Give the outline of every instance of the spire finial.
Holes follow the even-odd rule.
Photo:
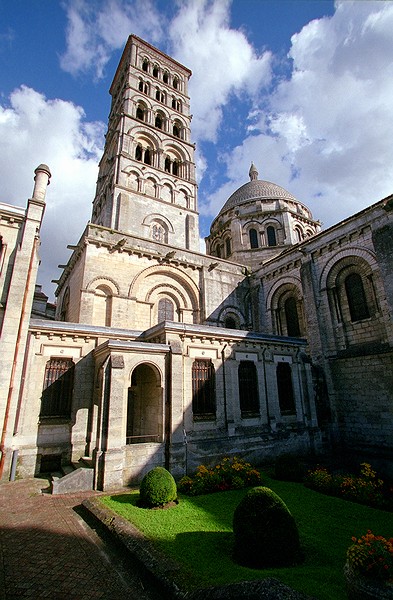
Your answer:
[[[258,172],[253,162],[251,162],[251,166],[249,172],[250,181],[257,180],[258,178]]]

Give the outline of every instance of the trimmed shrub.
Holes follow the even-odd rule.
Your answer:
[[[281,480],[285,481],[302,482],[304,475],[304,470],[303,466],[299,461],[299,460],[296,456],[289,454],[283,454],[276,459],[275,466],[275,478]]]
[[[177,499],[177,488],[176,483],[172,475],[164,467],[155,467],[144,476],[140,486],[140,495],[139,504],[142,506],[152,508],[159,507],[174,501]]]
[[[235,560],[241,565],[256,568],[288,566],[301,562],[301,553],[298,529],[293,517],[282,499],[270,489],[266,487],[257,487],[248,491],[235,510],[233,518],[233,529],[235,538],[234,553]]]

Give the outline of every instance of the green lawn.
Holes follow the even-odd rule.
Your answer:
[[[353,535],[359,536],[369,529],[378,534],[391,537],[393,530],[393,513],[373,509],[337,498],[325,496],[309,489],[300,484],[277,481],[263,475],[263,483],[275,491],[285,502],[295,518],[299,528],[302,545],[306,558],[302,565],[290,568],[254,570],[236,565],[231,558],[233,540],[232,527],[232,516],[235,508],[246,491],[241,490],[191,497],[182,496],[177,506],[167,510],[149,510],[136,507],[139,494],[135,492],[101,498],[104,504],[131,522],[159,547],[159,549],[182,565],[182,576],[178,583],[188,589],[268,577],[274,577],[293,588],[322,600],[345,600],[343,577],[346,550]]]

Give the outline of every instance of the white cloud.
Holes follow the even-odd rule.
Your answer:
[[[261,179],[270,179],[288,189],[313,210],[314,215],[328,226],[393,192],[392,144],[393,134],[393,62],[393,2],[338,2],[334,16],[313,21],[292,37],[290,56],[293,62],[293,69],[289,78],[280,83],[270,98],[261,97],[261,102],[268,102],[268,110],[258,122],[258,136],[253,122],[253,135],[225,157],[230,181],[224,187],[225,193],[232,185],[232,190],[245,181],[251,159],[259,166]],[[220,189],[207,202],[205,210],[212,213],[217,209],[218,197],[222,201]]]
[[[0,106],[0,178],[2,182],[1,201],[24,207],[32,193],[35,168],[41,163],[47,164],[51,170],[52,178],[47,193],[46,208],[41,235],[42,244],[40,252],[42,264],[38,280],[48,295],[54,291],[54,286],[49,283],[59,273],[58,264],[67,262],[70,252],[66,249],[67,244],[77,242],[90,215],[97,174],[97,166],[102,150],[104,127],[102,123],[85,123],[83,110],[70,102],[56,99],[50,100],[33,89],[23,86],[12,92],[7,106]]]
[[[217,134],[221,121],[222,109],[228,102],[233,94],[243,92],[244,98],[253,97],[263,86],[267,86],[271,80],[271,53],[265,52],[259,57],[242,31],[230,29],[230,2],[226,0],[190,0],[181,4],[179,12],[171,23],[169,30],[175,56],[194,72],[190,84],[190,93],[193,113],[193,136],[198,140],[216,141]]]
[[[66,50],[60,60],[61,67],[66,71],[74,75],[84,72],[93,71],[98,79],[103,77],[105,67],[111,57],[113,51],[123,47],[130,33],[149,39],[154,43],[161,39],[165,28],[165,18],[159,14],[151,0],[112,0],[108,2],[102,0],[92,3],[87,0],[72,0],[64,5],[68,20],[66,36]]]

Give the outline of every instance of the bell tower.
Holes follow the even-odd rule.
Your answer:
[[[192,71],[132,34],[128,40],[110,90],[112,101],[104,151],[99,167],[99,172],[92,214],[92,222],[119,231],[176,247],[199,251],[199,231],[197,205],[197,187],[195,179],[194,146],[190,140],[190,102],[188,94],[188,82]]]

